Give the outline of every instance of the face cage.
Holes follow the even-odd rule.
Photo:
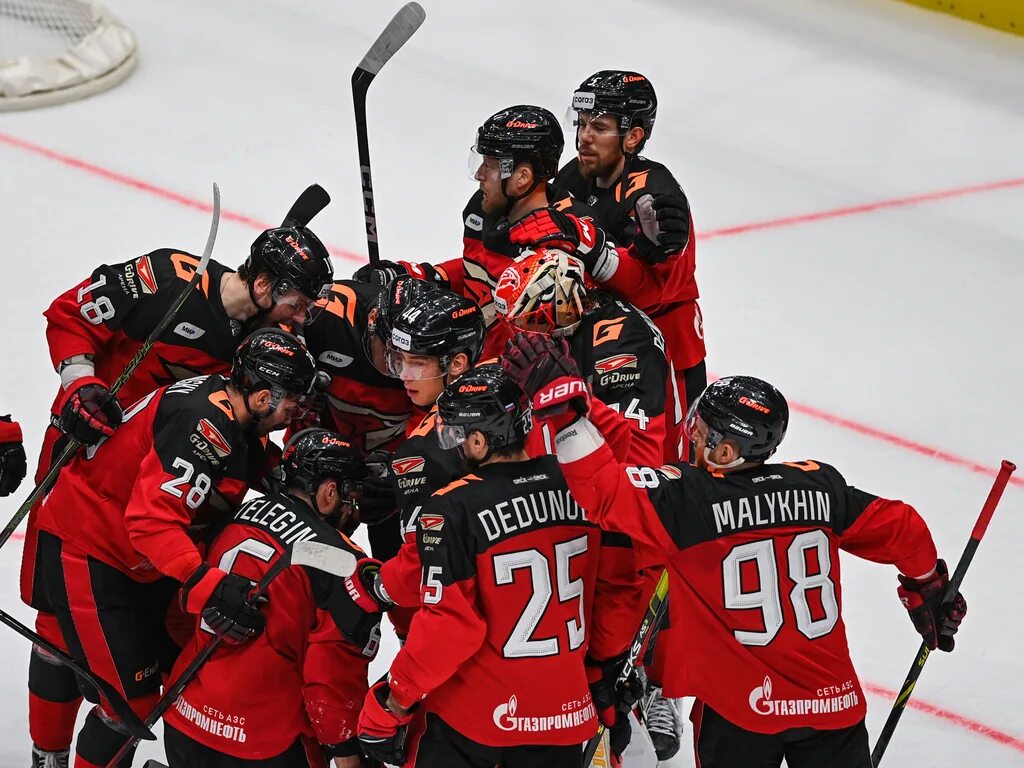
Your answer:
[[[553,302],[543,301],[535,309],[515,314],[506,314],[501,316],[501,320],[507,327],[513,336],[518,332],[542,334],[556,339],[561,338],[570,339],[582,321],[583,309],[581,305],[580,310],[580,317],[574,322],[559,326]]]
[[[392,378],[409,381],[421,381],[447,378],[450,360],[448,355],[441,356],[419,355],[399,349],[389,342],[385,346],[385,366],[387,370],[387,375]],[[407,366],[404,360],[403,355],[427,358],[422,366]],[[427,374],[423,371],[430,365],[429,361],[436,361],[440,374]],[[411,372],[404,375],[406,368],[412,368]]]

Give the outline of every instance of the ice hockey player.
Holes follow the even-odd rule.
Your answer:
[[[677,447],[667,442],[665,411],[677,410],[679,404],[665,401],[670,368],[662,335],[646,315],[624,300],[599,290],[587,290],[582,261],[556,248],[542,248],[527,252],[502,274],[495,291],[494,301],[499,319],[511,328],[508,334],[522,332],[567,340],[577,364],[591,384],[593,418],[612,434],[617,457],[632,463],[657,464],[679,456]],[[523,366],[516,365],[515,348],[511,345],[504,350],[502,366],[522,385]],[[548,453],[553,451],[553,435],[544,433],[544,446]]]
[[[876,562],[896,564],[900,572],[898,594],[928,646],[950,652],[967,604],[960,594],[948,604],[941,603],[949,579],[923,518],[908,504],[881,498],[848,485],[838,470],[817,460],[767,464],[784,437],[788,423],[788,403],[774,386],[754,377],[734,376],[712,383],[689,410],[685,428],[696,449],[695,465],[636,466],[615,461],[599,429],[587,418],[584,398],[551,398],[585,415],[559,430],[557,455],[573,492],[596,522],[660,549],[669,568],[673,608],[685,623],[685,630],[663,635],[658,641],[671,643],[670,656],[688,662],[666,666],[666,694],[697,696],[692,715],[697,764],[729,768],[752,765],[804,767],[870,768],[864,694],[851,661],[842,617],[839,549]],[[574,372],[539,385],[539,392],[560,392],[579,377]],[[552,345],[543,354],[553,358],[563,354]]]
[[[496,365],[483,365],[468,372],[447,387],[438,400],[438,435],[441,448],[457,448],[471,473],[432,494],[417,520],[417,543],[424,570],[421,606],[406,642],[391,665],[388,680],[371,687],[359,721],[359,737],[368,756],[400,765],[405,729],[416,707],[426,707],[426,730],[408,764],[417,766],[535,768],[581,766],[580,744],[596,732],[596,714],[583,657],[606,658],[618,654],[629,641],[615,612],[618,601],[617,584],[605,580],[601,567],[601,537],[565,485],[554,456],[529,459],[524,449],[531,416],[521,391]]]
[[[128,406],[157,387],[202,374],[227,373],[239,342],[253,329],[282,323],[300,326],[308,318],[311,307],[332,279],[333,270],[327,249],[309,228],[289,224],[262,232],[252,244],[248,258],[236,273],[212,259],[196,290],[184,304],[169,327],[113,401],[103,404],[108,390],[194,274],[199,257],[165,247],[120,264],[99,266],[89,277],[56,298],[46,311],[48,352],[62,382],[51,412],[51,425],[46,431],[36,474],[39,483],[62,444],[63,433],[89,446],[110,435],[123,417],[120,402]],[[74,674],[50,662],[34,648],[29,668],[29,721],[37,764],[44,765],[49,752],[58,762],[69,749],[81,698]],[[34,593],[36,510],[31,511],[27,527],[21,581],[22,600],[31,606],[39,602]],[[38,634],[59,645],[62,641],[52,616],[42,612],[35,623]]]
[[[7,496],[16,491],[27,472],[27,460],[22,441],[22,432],[19,424],[9,416],[0,416],[0,497]]]
[[[323,311],[316,323],[306,326],[305,339],[320,369],[330,375],[325,412],[317,420],[334,430],[365,454],[373,454],[370,461],[388,463],[388,452],[394,451],[404,440],[415,408],[401,382],[390,375],[385,355],[394,319],[427,292],[437,290],[436,284],[404,275],[383,286],[354,281],[336,281],[332,287]],[[358,507],[358,520],[366,524],[372,555],[383,560],[394,557],[402,544],[394,492],[394,479],[388,471],[384,477],[367,479]]]
[[[326,756],[338,768],[360,768],[363,764],[355,734],[360,705],[368,688],[368,665],[379,645],[379,613],[369,614],[355,606],[342,580],[307,566],[292,565],[275,578],[267,588],[268,603],[260,611],[266,623],[265,633],[242,646],[215,652],[164,717],[164,744],[170,768],[322,768]],[[351,504],[368,472],[357,450],[334,433],[318,427],[297,432],[286,444],[282,457],[284,492],[248,499],[211,543],[200,572],[206,574],[219,568],[257,583],[294,542],[311,540],[343,548],[362,558],[363,568],[379,567],[340,532],[352,514]],[[214,636],[201,625],[177,661],[171,678],[175,680]],[[246,684],[258,670],[258,684]]]
[[[380,268],[393,272],[408,271],[420,274],[472,299],[481,307],[488,333],[483,357],[489,359],[501,353],[508,338],[507,329],[496,324],[492,293],[504,269],[520,256],[522,247],[509,239],[510,227],[534,211],[552,208],[574,214],[574,221],[590,219],[594,212],[578,200],[557,192],[550,182],[557,170],[564,143],[561,125],[552,113],[540,107],[529,105],[516,105],[502,110],[488,118],[477,130],[476,140],[470,150],[469,170],[479,189],[470,199],[463,212],[464,228],[462,258],[449,260],[435,267],[427,264],[382,263]],[[387,275],[364,273],[363,278],[382,281]]]
[[[423,504],[433,492],[462,476],[465,470],[458,452],[440,447],[436,430],[436,401],[447,385],[469,370],[477,363],[484,344],[484,325],[479,307],[470,300],[439,287],[418,301],[395,319],[387,355],[390,372],[404,383],[413,403],[428,413],[394,454],[392,464],[396,482],[403,543],[397,556],[385,562],[380,571],[380,581],[387,599],[402,607],[389,612],[389,616],[401,638],[407,636],[409,620],[420,601],[421,566],[416,546],[416,519]]]
[[[304,409],[315,385],[315,363],[297,338],[279,329],[262,329],[247,337],[237,349],[229,378],[219,375],[191,378],[154,391],[129,408],[119,429],[99,446],[79,454],[66,466],[39,511],[39,563],[36,592],[39,609],[55,614],[65,644],[73,655],[120,690],[141,718],[147,715],[158,698],[162,674],[168,671],[176,649],[170,647],[164,623],[165,612],[178,587],[182,586],[181,605],[188,614],[203,613],[211,627],[219,613],[222,631],[238,635],[259,634],[264,620],[248,599],[249,580],[220,569],[203,569],[201,556],[186,529],[193,524],[209,524],[239,504],[265,468],[267,433],[284,427]],[[76,767],[105,766],[125,738],[102,703],[91,711],[77,739]]]
[[[695,274],[695,237],[689,204],[678,182],[666,166],[640,155],[653,131],[657,112],[657,97],[650,81],[641,73],[619,70],[605,70],[588,77],[575,91],[569,113],[573,118],[577,156],[561,169],[554,183],[563,194],[570,193],[592,207],[603,229],[619,247],[618,257],[587,265],[590,272],[604,287],[625,297],[649,314],[665,335],[669,355],[674,365],[679,387],[688,406],[706,386],[705,349]],[[621,246],[630,247],[624,255]]]

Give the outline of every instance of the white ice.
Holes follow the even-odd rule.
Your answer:
[[[428,21],[370,88],[370,131],[381,247],[384,257],[439,260],[460,254],[461,209],[474,188],[465,173],[467,149],[481,120],[504,105],[535,101],[561,115],[577,82],[602,67],[643,70],[659,89],[660,111],[648,154],[672,168],[691,198],[698,231],[1024,176],[1024,40],[886,0],[709,0],[480,3],[467,0],[424,0]],[[1020,187],[707,240],[697,248],[711,371],[760,375],[775,382],[790,398],[993,468],[1003,456],[1024,462],[1021,333],[1024,326],[1024,190]],[[335,198],[314,228],[330,243],[365,254],[349,82],[351,70],[395,10],[398,2],[191,0],[166,3],[110,1],[141,39],[141,68],[123,87],[89,100],[52,109],[0,115],[1,132],[204,201],[218,180],[226,208],[272,222],[306,184],[319,180]],[[101,263],[122,261],[156,247],[202,248],[208,215],[0,142],[0,203],[6,300],[0,409],[21,419],[33,463],[57,381],[48,363],[41,313],[51,299]],[[891,766],[1022,766],[1024,665],[1020,659],[1022,487],[1010,486],[964,585],[970,608],[954,654],[932,657],[914,696],[1016,738],[1012,747],[917,710],[907,710],[885,760]],[[864,489],[913,502],[928,518],[942,555],[956,561],[990,485],[989,476],[797,413],[782,458],[828,460]],[[844,559],[844,605],[853,656],[864,681],[896,689],[908,669],[918,642],[896,597],[893,568]],[[0,765],[28,765],[25,679],[29,644],[0,628],[5,669],[0,677]],[[0,553],[0,606],[30,621],[17,596],[18,541]],[[225,220],[214,257],[233,266],[243,260],[256,230]],[[877,734],[890,703],[871,694],[867,726]],[[21,494],[0,504],[0,518],[13,514]],[[338,258],[336,271],[347,275],[359,262]],[[391,642],[376,665],[381,670],[396,648]],[[139,756],[161,755],[158,746],[146,745]],[[693,764],[685,749],[672,766]]]

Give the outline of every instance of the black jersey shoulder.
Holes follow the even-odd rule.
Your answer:
[[[402,512],[403,524],[408,522],[416,507],[421,504],[435,491],[447,485],[464,474],[464,468],[457,449],[444,450],[439,444],[434,426],[436,421],[436,405],[431,410],[396,451],[392,459],[392,468],[396,476],[398,505]]]

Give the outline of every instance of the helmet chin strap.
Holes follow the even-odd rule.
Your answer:
[[[703,455],[703,457],[708,467],[717,470],[731,469],[744,463],[745,459],[741,457],[727,464],[718,464],[711,461],[710,456],[712,450],[705,445]]]
[[[507,192],[507,178],[501,179],[501,189],[502,193],[506,198],[506,203],[504,208],[503,215],[507,218],[512,209],[516,203],[530,195],[544,180],[542,179],[535,179],[533,183],[528,189],[518,196],[510,196]]]

